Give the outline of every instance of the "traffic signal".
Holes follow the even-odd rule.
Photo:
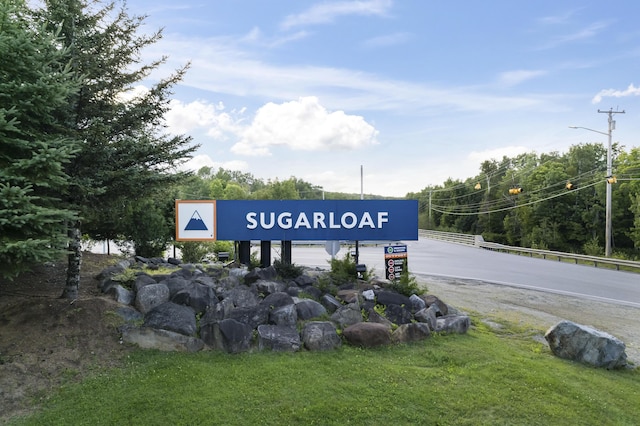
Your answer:
[[[567,190],[573,190],[577,188],[578,187],[574,184],[570,182],[567,182],[565,186]]]
[[[509,189],[509,194],[514,195],[521,193],[523,191],[521,187],[514,187]]]
[[[617,182],[616,176],[610,176],[608,177],[607,178],[607,183],[609,184],[613,184]]]

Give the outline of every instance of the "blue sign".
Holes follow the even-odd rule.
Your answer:
[[[216,217],[217,239],[224,240],[276,240],[286,241],[309,240],[418,240],[418,200],[224,200],[216,200]]]

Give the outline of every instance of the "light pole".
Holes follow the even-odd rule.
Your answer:
[[[611,109],[608,111],[604,111],[598,110],[599,113],[608,113],[608,132],[604,132],[580,126],[568,126],[573,129],[582,129],[608,136],[606,183],[606,189],[605,240],[605,257],[611,257],[612,225],[612,181],[610,181],[612,174],[612,132],[615,128],[615,122],[612,117],[615,113],[626,113],[623,111],[614,111]]]

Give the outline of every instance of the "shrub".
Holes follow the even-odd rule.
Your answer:
[[[399,279],[393,280],[389,286],[390,289],[395,291],[406,296],[410,296],[413,294],[417,294],[421,292],[426,290],[425,288],[421,289],[418,284],[416,278],[409,273],[408,268],[405,263],[405,267],[402,272]]]
[[[303,268],[292,263],[284,263],[280,260],[274,260],[273,265],[276,270],[278,275],[283,279],[295,279],[303,274]]]

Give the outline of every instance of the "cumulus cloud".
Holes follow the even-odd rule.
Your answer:
[[[197,101],[186,103],[174,99],[170,103],[170,108],[165,117],[170,133],[181,134],[187,133],[195,129],[202,128],[206,129],[208,135],[215,138],[224,138],[226,133],[238,133],[240,130],[238,120],[228,113],[224,112],[225,108],[221,102],[215,105],[204,101]]]
[[[377,137],[378,131],[364,120],[361,116],[349,115],[342,111],[329,112],[321,105],[317,97],[303,97],[298,100],[279,104],[269,103],[259,109],[252,123],[243,133],[241,138],[231,149],[235,154],[250,155],[270,155],[270,148],[277,146],[283,146],[295,150],[302,150],[311,151],[337,149],[346,150],[356,149],[377,143]]]
[[[592,100],[592,103],[595,104],[600,103],[604,97],[615,97],[617,98],[631,96],[640,96],[640,87],[635,87],[632,83],[626,89],[621,91],[619,90],[609,89],[603,90],[596,94]]]

